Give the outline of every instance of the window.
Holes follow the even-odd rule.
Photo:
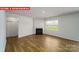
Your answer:
[[[50,30],[57,31],[59,29],[58,26],[58,20],[47,20],[46,23],[46,30]]]

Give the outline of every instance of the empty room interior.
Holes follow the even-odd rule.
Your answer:
[[[30,10],[0,10],[0,25],[1,23],[0,28],[0,52],[79,52],[79,7],[34,7],[30,8]]]

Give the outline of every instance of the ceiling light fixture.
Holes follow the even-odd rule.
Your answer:
[[[47,12],[44,10],[41,12],[44,14]]]

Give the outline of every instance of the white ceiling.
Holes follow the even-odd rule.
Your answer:
[[[78,12],[79,11],[79,7],[32,7],[32,9],[30,10],[19,10],[11,11],[7,11],[7,13],[10,13],[23,15],[36,17],[40,17],[40,18],[44,17],[48,17],[61,15],[74,12]]]

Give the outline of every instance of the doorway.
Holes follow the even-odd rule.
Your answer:
[[[15,17],[11,16],[7,16],[7,20],[6,29],[6,34],[7,38],[15,37],[18,38],[18,19]]]

